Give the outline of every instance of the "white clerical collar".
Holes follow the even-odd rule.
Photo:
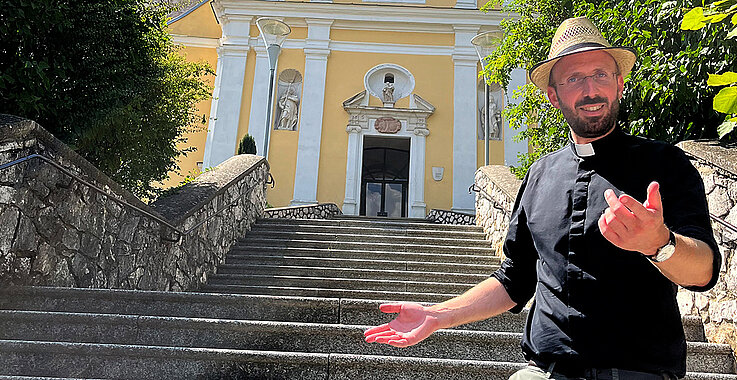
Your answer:
[[[579,157],[585,157],[594,156],[595,152],[592,144],[591,143],[583,144],[577,144],[573,143],[576,152]]]

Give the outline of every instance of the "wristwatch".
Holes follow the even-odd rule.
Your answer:
[[[656,263],[660,263],[665,261],[669,259],[674,253],[676,248],[676,241],[674,233],[671,231],[669,231],[669,241],[663,246],[658,249],[654,255],[646,255],[647,258]]]

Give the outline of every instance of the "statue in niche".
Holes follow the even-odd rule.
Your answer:
[[[501,111],[498,107],[494,96],[491,92],[489,95],[489,139],[499,139],[500,135],[501,117]],[[479,110],[480,119],[478,133],[478,139],[483,140],[484,138],[484,125],[486,121],[486,110],[483,101],[481,107]]]
[[[290,86],[278,102],[278,106],[280,110],[280,115],[276,129],[285,130],[296,130],[296,128],[298,117],[299,99],[294,90]]]
[[[393,93],[394,91],[394,84],[390,82],[385,82],[384,85],[382,92],[383,102],[385,103],[389,103],[393,104],[395,102]]]

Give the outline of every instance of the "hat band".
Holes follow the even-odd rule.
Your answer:
[[[581,43],[573,45],[563,50],[557,54],[557,56],[561,56],[582,48],[593,47],[608,48],[608,47],[602,44],[593,42],[587,42],[585,43]]]

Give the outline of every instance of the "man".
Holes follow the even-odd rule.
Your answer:
[[[427,308],[413,303],[381,304],[380,311],[400,314],[393,322],[366,330],[366,341],[404,347],[418,343],[437,330],[484,319],[508,311],[519,313],[534,293],[536,299],[530,310],[522,340],[523,353],[531,365],[513,375],[512,379],[557,378],[659,379],[685,376],[686,343],[676,300],[677,284],[696,291],[705,291],[716,283],[721,260],[710,224],[703,185],[698,174],[680,149],[660,142],[629,136],[617,128],[616,121],[625,78],[637,59],[631,48],[611,47],[587,18],[567,19],[556,32],[548,59],[530,69],[529,79],[548,94],[551,104],[562,111],[571,129],[571,144],[542,158],[531,167],[522,184],[515,203],[504,248],[506,258],[500,269],[487,279],[460,296]]]

